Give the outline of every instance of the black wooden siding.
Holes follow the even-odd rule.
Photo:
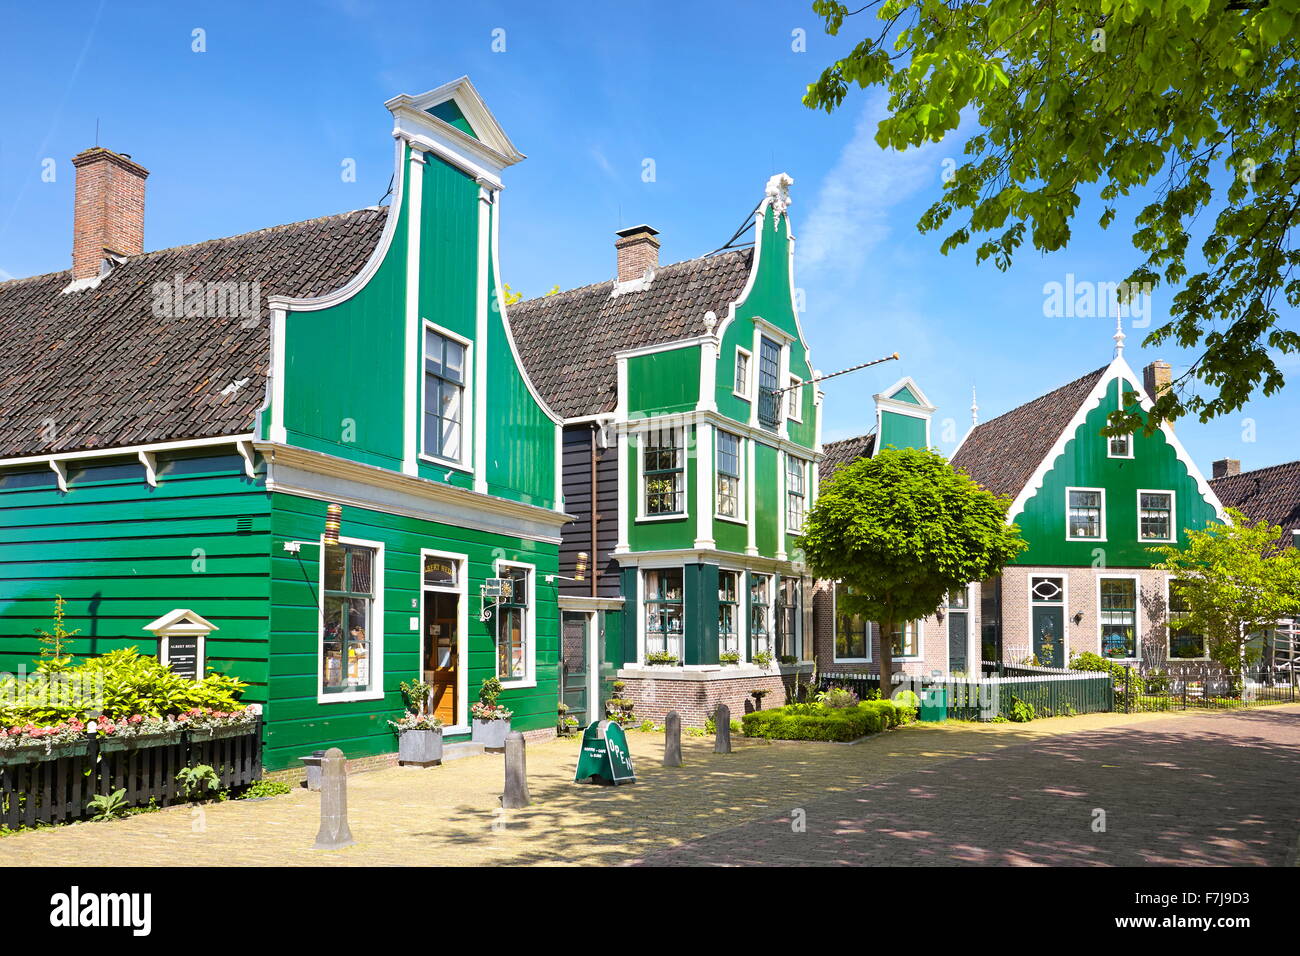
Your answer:
[[[594,443],[597,457],[597,502],[599,510],[597,552],[589,563],[588,579],[582,582],[560,581],[560,593],[566,595],[591,596],[590,574],[599,569],[598,596],[617,597],[621,594],[617,562],[609,558],[617,542],[617,444],[612,434],[609,448],[600,448],[599,430],[587,425],[569,425],[563,429],[563,489],[566,512],[575,518],[563,528],[560,550],[561,574],[574,577],[578,552],[591,552],[591,456]]]

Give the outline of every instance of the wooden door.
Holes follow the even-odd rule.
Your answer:
[[[424,666],[425,680],[432,685],[431,712],[447,726],[454,725],[457,719],[458,665],[459,661],[458,634],[458,595],[427,590],[424,595],[425,605]]]

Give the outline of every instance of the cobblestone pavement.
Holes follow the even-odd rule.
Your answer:
[[[859,790],[826,797],[804,805],[806,832],[797,832],[790,813],[754,821],[647,856],[642,862],[654,865],[857,865],[1150,866],[1294,864],[1300,827],[1300,708],[1288,707],[1157,720],[1137,726],[1064,735],[906,772]],[[1105,832],[1093,831],[1098,809],[1105,811]]]
[[[638,783],[615,788],[573,785],[578,741],[569,738],[528,744],[531,808],[501,811],[502,759],[494,754],[468,758],[427,770],[396,768],[349,777],[349,819],[357,845],[337,852],[310,850],[319,822],[319,797],[301,789],[283,797],[175,808],[108,823],[85,823],[0,837],[0,866],[129,865],[466,865],[799,862],[1142,862],[1135,854],[1209,862],[1281,862],[1273,843],[1286,821],[1294,839],[1295,803],[1287,803],[1300,776],[1300,706],[1219,717],[1093,715],[1014,725],[914,725],[852,745],[737,741],[735,754],[714,755],[711,738],[684,739],[685,768],[662,769],[662,735],[631,733],[629,742],[637,763]],[[1094,835],[1086,827],[1092,806],[1108,808],[1108,834]],[[794,807],[808,810],[808,833],[792,834],[788,821]]]

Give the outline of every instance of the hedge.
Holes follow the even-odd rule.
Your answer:
[[[817,703],[793,704],[771,710],[760,710],[742,716],[743,733],[748,737],[768,739],[846,742],[908,722],[916,717],[916,710],[887,700],[869,700],[848,708],[833,708]]]

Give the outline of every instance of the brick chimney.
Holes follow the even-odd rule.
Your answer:
[[[1171,386],[1172,377],[1170,364],[1160,360],[1156,360],[1147,365],[1143,370],[1143,379],[1145,391],[1152,401],[1156,400],[1160,394]]]
[[[80,153],[71,160],[76,172],[74,216],[73,281],[91,279],[101,275],[101,266],[107,252],[124,256],[136,255],[143,252],[145,181],[149,174],[147,170],[132,161],[129,155],[116,153],[103,147],[94,147]]]
[[[643,224],[616,231],[618,238],[615,244],[617,259],[617,281],[626,282],[642,278],[648,273],[657,270],[660,244],[657,238],[658,231],[647,225]]]
[[[1241,470],[1241,464],[1240,460],[1230,459],[1225,458],[1212,462],[1212,478],[1216,479],[1228,476],[1240,474]]]

